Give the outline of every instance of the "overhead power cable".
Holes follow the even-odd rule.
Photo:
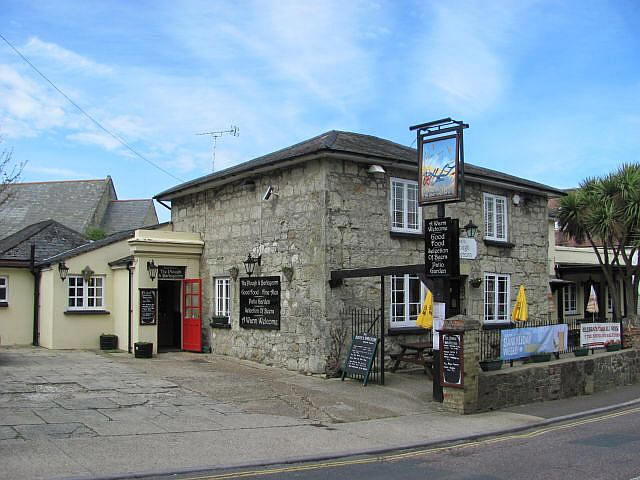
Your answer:
[[[148,159],[131,147],[128,143],[105,127],[97,120],[88,113],[59,88],[11,43],[0,33],[0,38],[24,61],[60,94],[71,104],[101,130],[117,141],[136,156],[154,167],[178,181],[182,182],[185,181],[152,161]]]

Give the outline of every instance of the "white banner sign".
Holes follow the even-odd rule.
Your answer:
[[[477,243],[475,239],[462,237],[463,238],[459,238],[459,259],[476,259],[477,255]]]
[[[445,303],[441,302],[434,302],[433,335],[433,350],[439,350],[439,332],[442,328],[445,317]]]
[[[594,348],[599,347],[603,347],[606,342],[620,342],[620,323],[582,323],[580,326],[580,346],[585,347]]]

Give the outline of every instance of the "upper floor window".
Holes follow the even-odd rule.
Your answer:
[[[564,314],[571,315],[577,315],[577,288],[576,284],[569,284],[564,287],[563,296],[563,308]]]
[[[391,178],[391,203],[390,207],[391,213],[391,230],[396,232],[417,233],[422,233],[421,222],[422,224],[421,210],[418,204],[418,185],[416,181],[395,178]]]
[[[104,309],[104,277],[100,276],[93,276],[87,281],[81,276],[74,276],[68,275],[68,308],[71,310],[100,310]]]
[[[215,306],[214,310],[216,316],[223,316],[230,317],[230,286],[231,282],[229,277],[222,277],[220,278],[215,278],[214,284],[215,292],[214,298]]]
[[[484,193],[483,197],[484,211],[485,235],[485,239],[500,241],[507,241],[507,201],[506,197],[487,193]]]
[[[0,276],[0,302],[8,302],[8,277],[4,276]]]
[[[397,328],[416,327],[416,321],[426,295],[426,289],[416,275],[405,274],[391,277],[391,304],[390,329]]]
[[[484,322],[491,323],[509,322],[510,291],[510,276],[507,274],[485,273],[484,276]]]

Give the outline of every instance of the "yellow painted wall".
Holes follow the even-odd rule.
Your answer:
[[[49,268],[41,272],[40,289],[39,329],[39,345],[46,348],[52,348],[53,336],[53,314],[55,282],[62,283],[56,270]]]
[[[129,283],[129,272],[126,267],[116,269],[112,272],[114,277],[113,306],[111,312],[113,320],[113,333],[118,336],[118,348],[121,350],[128,350],[128,333]]]
[[[0,268],[0,275],[8,278],[8,307],[0,307],[0,344],[5,345],[14,345],[31,344],[33,339],[33,314],[34,292],[34,277],[28,269],[24,268]]]

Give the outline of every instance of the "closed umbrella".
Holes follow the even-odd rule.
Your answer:
[[[512,318],[514,322],[521,321],[523,322],[528,320],[528,308],[525,291],[522,284],[519,289],[515,305],[512,314]]]
[[[417,326],[427,329],[431,329],[433,326],[433,296],[431,290],[428,290],[424,303],[416,321]]]
[[[596,293],[593,285],[591,285],[589,297],[588,302],[586,307],[586,311],[592,313],[594,317],[596,313],[599,313],[599,309],[598,304]]]

